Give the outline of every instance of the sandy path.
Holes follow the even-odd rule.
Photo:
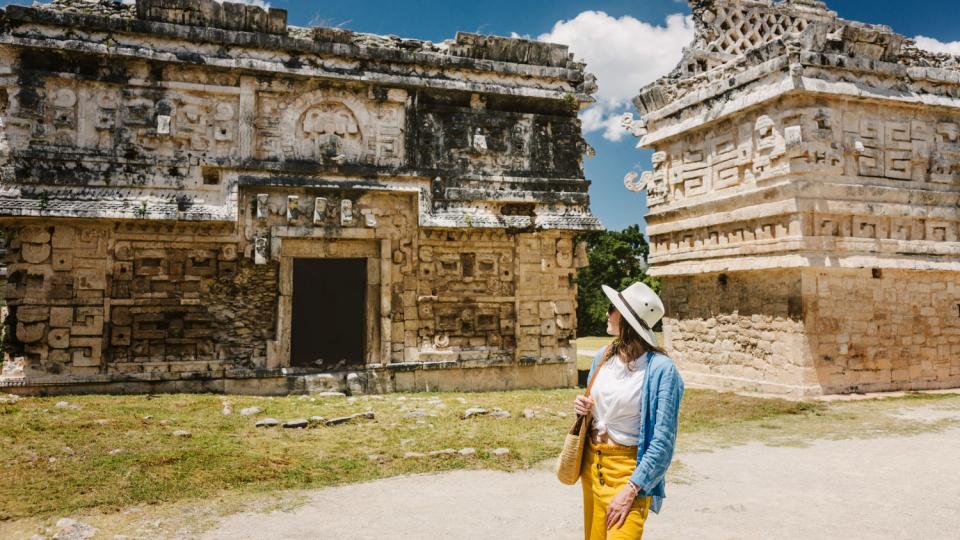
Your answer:
[[[957,538],[960,521],[960,429],[907,437],[887,437],[863,440],[818,441],[805,448],[771,447],[756,443],[705,453],[694,453],[678,456],[684,467],[669,490],[663,513],[650,518],[644,538],[665,539],[704,538],[714,539],[938,539]],[[231,515],[204,537],[213,539],[334,538],[376,539],[439,538],[476,539],[582,538],[579,486],[563,486],[546,470],[516,472],[460,471],[441,474],[398,478],[309,492],[309,503],[293,512]]]

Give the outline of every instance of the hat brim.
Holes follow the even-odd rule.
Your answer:
[[[620,294],[614,289],[606,285],[602,285],[602,290],[620,314],[622,319],[627,321],[630,325],[647,344],[655,347],[659,347],[655,333],[650,329],[645,328],[630,312],[626,305],[621,299]]]

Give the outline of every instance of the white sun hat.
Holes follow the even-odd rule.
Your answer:
[[[641,282],[636,282],[620,292],[606,285],[602,285],[603,291],[621,315],[622,319],[627,321],[645,342],[658,348],[656,337],[652,329],[663,316],[665,312],[664,306],[658,295],[648,286]]]

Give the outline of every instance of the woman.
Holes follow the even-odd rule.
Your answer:
[[[658,345],[652,328],[664,315],[664,306],[656,293],[643,283],[635,283],[621,292],[603,285],[603,291],[613,303],[608,313],[607,333],[616,337],[612,344],[599,352],[594,360],[589,377],[597,377],[589,397],[578,395],[573,406],[577,415],[585,415],[592,411],[593,421],[584,453],[580,478],[584,497],[584,527],[586,540],[640,539],[649,508],[658,513],[664,496],[664,478],[671,461],[676,437],[679,407],[684,386],[676,367]]]

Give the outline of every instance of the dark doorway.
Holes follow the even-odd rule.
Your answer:
[[[309,367],[327,370],[354,368],[364,365],[364,339],[366,328],[366,259],[294,259],[293,274],[293,297],[291,335],[291,365],[297,367]]]

